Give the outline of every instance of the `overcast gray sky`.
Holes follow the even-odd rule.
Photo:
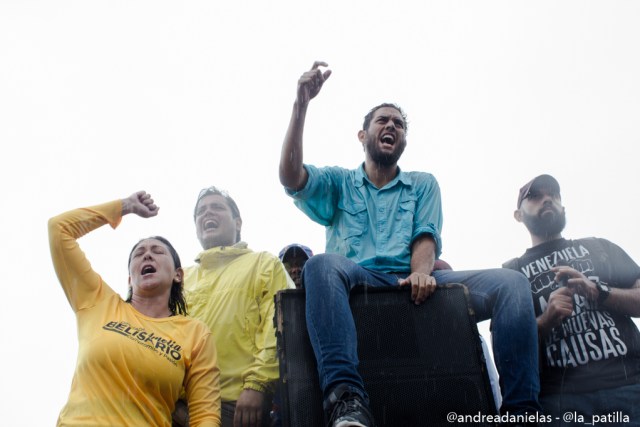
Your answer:
[[[317,59],[327,61],[334,72],[309,109],[305,138],[305,160],[312,164],[356,167],[364,157],[356,135],[366,111],[381,102],[398,102],[409,115],[408,147],[401,162],[402,169],[430,171],[440,182],[444,204],[443,258],[457,269],[494,267],[524,251],[531,244],[525,228],[512,219],[519,187],[536,175],[549,172],[559,180],[568,218],[565,237],[597,236],[611,239],[640,262],[638,170],[640,99],[640,3],[631,1],[335,1],[75,1],[1,0],[0,5],[0,138],[4,154],[0,177],[3,200],[0,228],[4,307],[0,312],[2,337],[0,399],[3,426],[52,426],[67,398],[77,351],[75,320],[51,267],[46,230],[46,219],[62,211],[124,197],[142,188],[152,194],[161,208],[159,216],[146,220],[128,216],[117,231],[103,227],[80,241],[94,267],[116,291],[126,294],[128,251],[139,238],[158,233],[172,240],[187,265],[199,250],[191,215],[198,190],[213,184],[228,190],[238,203],[244,220],[243,237],[253,249],[274,252],[296,240],[319,252],[324,251],[324,230],[297,210],[281,189],[277,176],[278,156],[294,98],[297,79]]]

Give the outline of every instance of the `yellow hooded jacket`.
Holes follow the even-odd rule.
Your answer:
[[[185,285],[187,302],[190,315],[205,322],[210,328],[216,345],[217,351],[222,401],[236,401],[244,389],[251,389],[263,392],[272,391],[279,374],[274,323],[274,296],[280,290],[295,287],[279,259],[268,252],[253,252],[244,241],[229,247],[216,247],[201,252],[196,259],[196,265],[185,268]]]

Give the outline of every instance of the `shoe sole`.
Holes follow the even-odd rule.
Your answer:
[[[334,426],[332,427],[369,427],[356,421],[341,421],[341,422],[334,424]]]

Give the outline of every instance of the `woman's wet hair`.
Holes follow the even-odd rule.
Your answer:
[[[184,296],[183,287],[183,281],[174,281],[172,285],[168,305],[169,309],[173,315],[181,314],[186,316],[188,314],[187,309],[187,304]],[[167,248],[173,259],[175,269],[181,268],[181,262],[178,253],[170,242],[165,238],[161,236],[153,236],[139,240],[133,247],[129,255],[128,262],[128,268],[130,266],[133,254],[135,250],[141,242],[152,239],[162,242]],[[129,287],[126,302],[130,303],[132,299],[132,287]]]

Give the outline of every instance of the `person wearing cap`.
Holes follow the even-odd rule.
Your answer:
[[[284,247],[279,254],[279,258],[283,264],[289,276],[292,280],[296,288],[302,288],[302,270],[307,260],[313,256],[312,250],[308,247],[304,245],[296,243],[292,243]],[[273,408],[271,413],[272,422],[271,427],[280,427],[282,424],[282,418],[280,408],[280,390],[277,388],[273,401]]]
[[[438,284],[463,283],[468,287],[471,303],[478,321],[491,318],[494,354],[503,387],[501,412],[516,415],[535,414],[540,408],[538,401],[539,379],[536,323],[527,280],[523,275],[506,269],[466,271],[434,270],[434,264],[441,252],[442,209],[439,186],[434,176],[424,172],[404,172],[397,166],[406,144],[407,119],[403,111],[395,104],[384,103],[373,108],[366,116],[358,137],[364,151],[364,163],[352,170],[339,167],[316,167],[303,162],[303,130],[308,106],[331,74],[324,62],[317,62],[298,79],[296,98],[281,153],[279,169],[280,182],[294,202],[309,218],[326,227],[326,251],[308,260],[302,273],[306,295],[306,315],[307,329],[316,360],[326,416],[331,426],[375,426],[363,380],[359,374],[356,332],[349,304],[349,292],[357,285],[411,287],[411,299],[418,305],[436,290]]]
[[[593,420],[592,416],[612,415],[606,425],[640,425],[640,332],[631,317],[640,317],[640,268],[621,247],[605,239],[592,237],[569,240],[561,236],[567,220],[562,202],[559,183],[554,177],[545,174],[536,177],[524,185],[519,191],[514,218],[525,225],[531,237],[532,246],[521,256],[506,262],[503,266],[523,273],[530,283],[540,338],[541,382],[540,400],[545,414],[551,415],[554,422],[564,425],[562,416],[566,413],[574,413],[585,417],[585,422],[574,421],[580,425]]]
[[[310,248],[304,245],[293,243],[285,247],[280,251],[279,256],[287,272],[297,288],[302,288],[302,270],[307,260],[313,256],[313,253]]]
[[[210,186],[199,193],[194,210],[194,219],[197,236],[203,249],[195,259],[195,265],[185,268],[184,278],[187,302],[192,316],[204,321],[210,328],[216,344],[218,355],[222,404],[222,426],[253,427],[269,425],[271,404],[270,399],[279,376],[274,323],[274,296],[280,290],[295,287],[279,259],[268,252],[253,252],[241,238],[242,219],[237,204],[226,192]]]

